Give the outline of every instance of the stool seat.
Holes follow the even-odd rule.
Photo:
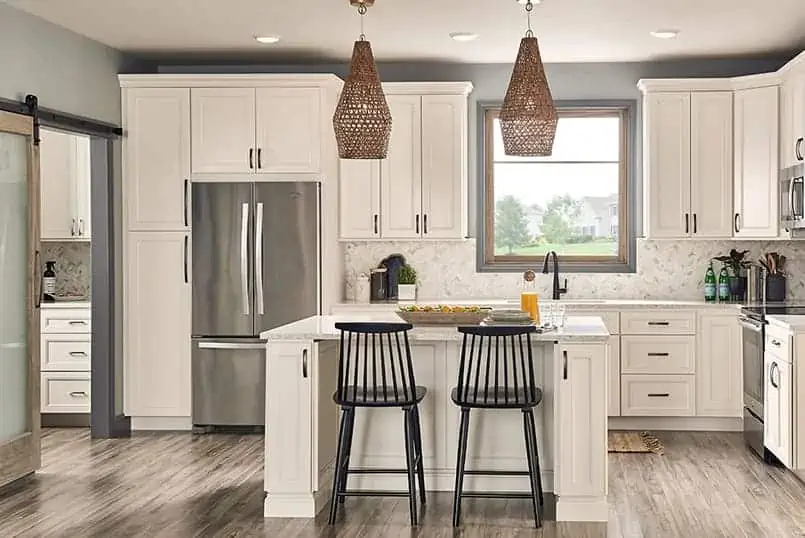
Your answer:
[[[420,403],[425,397],[427,392],[427,388],[423,386],[416,386],[413,396],[410,391],[396,390],[391,387],[362,387],[348,386],[343,389],[342,395],[339,399],[339,391],[333,392],[333,401],[339,405],[359,407],[404,407]]]
[[[466,395],[459,399],[458,388],[454,387],[451,391],[451,398],[455,405],[467,408],[490,409],[526,409],[536,407],[542,400],[542,390],[538,388],[528,389],[522,388],[516,389],[512,388],[492,387],[486,390],[480,389],[476,392],[474,388],[469,388]]]

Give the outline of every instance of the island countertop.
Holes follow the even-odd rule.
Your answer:
[[[404,322],[394,312],[379,312],[369,314],[349,314],[308,317],[261,333],[259,337],[268,341],[277,340],[299,341],[304,340],[320,341],[327,340],[339,340],[340,332],[335,328],[335,324],[341,322],[371,322],[375,323],[388,322]],[[596,316],[568,316],[564,327],[543,333],[532,334],[532,341],[559,342],[606,342],[610,336],[602,319]],[[462,335],[456,330],[456,326],[444,325],[446,326],[415,326],[409,334],[410,341],[461,341]]]

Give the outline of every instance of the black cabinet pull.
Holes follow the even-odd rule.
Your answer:
[[[376,213],[373,217],[373,221],[374,233],[376,236],[379,232],[378,227],[378,216]]]
[[[184,182],[184,192],[183,190],[184,201],[183,205],[184,209],[184,213],[183,217],[184,221],[184,226],[188,226],[188,198],[189,184],[189,180],[185,179]]]
[[[420,228],[419,224],[420,216],[417,214],[415,218],[415,233],[418,234],[420,233]]]
[[[183,258],[184,264],[183,271],[184,283],[188,283],[188,258],[189,236],[185,234],[184,243]]]
[[[656,398],[665,398],[670,397],[670,393],[648,393],[647,397]]]
[[[649,321],[646,323],[650,326],[668,326],[670,323],[667,321]]]
[[[308,376],[308,352],[305,348],[302,353],[302,372],[303,378],[307,378]]]
[[[668,357],[670,354],[666,352],[650,352],[646,354],[650,357]]]
[[[568,378],[568,354],[566,350],[563,350],[563,380],[567,380]]]
[[[257,168],[260,169],[262,168],[262,164],[261,159],[262,150],[261,148],[257,148]]]
[[[734,220],[734,230],[737,234],[739,231],[739,223],[738,225],[739,217],[739,213],[735,213]]]
[[[426,234],[428,233],[427,218],[428,218],[427,214],[424,214],[423,217],[423,233]]]
[[[693,232],[694,234],[697,233],[697,214],[695,213],[693,213]]]
[[[685,232],[686,234],[689,233],[689,214],[687,213],[685,213]]]
[[[801,147],[804,140],[805,140],[801,137],[797,139],[795,147],[795,152],[797,160],[801,161],[803,160],[803,156],[801,151]]]
[[[254,149],[250,147],[249,152],[249,158],[248,156],[249,162],[249,167],[250,169],[254,169]]]

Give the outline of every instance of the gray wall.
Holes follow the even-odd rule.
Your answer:
[[[640,93],[635,84],[642,78],[723,77],[774,71],[791,58],[793,54],[782,58],[760,59],[734,59],[675,61],[644,63],[592,63],[548,64],[546,69],[553,96],[557,100],[640,99]],[[502,101],[511,74],[512,64],[398,63],[379,63],[379,72],[382,81],[472,81],[475,88],[470,96],[469,119],[469,169],[470,173],[469,220],[470,235],[476,236],[477,162],[477,135],[476,106],[478,101]],[[155,59],[151,69],[161,73],[334,73],[344,78],[348,71],[347,64],[317,64],[270,65],[255,63],[237,63],[236,58],[215,64],[207,62],[181,63]],[[641,133],[638,128],[635,147],[637,159],[642,146]],[[638,125],[640,125],[642,110],[638,105]],[[642,177],[636,177],[637,184],[642,185]]]

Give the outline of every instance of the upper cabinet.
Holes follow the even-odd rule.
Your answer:
[[[194,178],[206,181],[241,181],[243,175],[253,175],[252,180],[272,180],[271,174],[319,174],[321,170],[322,139],[324,122],[322,118],[322,90],[317,87],[278,87],[252,88],[192,88],[190,92],[192,117],[191,122],[191,172]]]
[[[41,240],[79,240],[88,241],[91,237],[90,199],[90,139],[86,136],[44,129],[40,130],[41,221]]]
[[[646,200],[647,223],[646,234],[648,238],[678,238],[689,237],[712,238],[731,238],[732,202],[732,140],[733,132],[732,91],[689,92],[646,92],[644,101],[644,124]]]
[[[779,236],[779,151],[778,146],[779,126],[779,89],[777,85],[735,90],[734,179],[734,236],[742,238],[775,238]]]
[[[126,134],[125,155],[124,193],[127,226],[128,231],[184,231],[189,229],[190,163],[190,90],[182,88],[127,88],[125,92],[124,126]]]
[[[780,148],[780,168],[790,167],[805,159],[805,73],[801,67],[786,74],[780,85],[780,138],[779,142]]]
[[[373,239],[462,238],[466,236],[467,158],[467,96],[472,88],[470,83],[391,83],[384,86],[392,117],[392,130],[387,159],[380,161],[369,161],[365,164],[353,164],[347,160],[341,160],[340,199],[340,239]]]

